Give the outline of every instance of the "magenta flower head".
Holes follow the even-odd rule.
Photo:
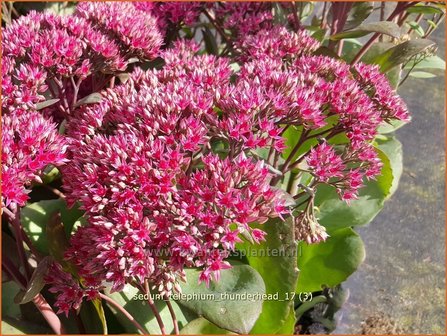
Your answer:
[[[200,15],[202,9],[206,4],[199,2],[176,1],[178,2],[157,2],[152,4],[151,12],[159,21],[160,26],[165,29],[176,27],[180,27],[184,25],[190,26],[196,23]],[[144,8],[148,11],[147,3],[137,3],[133,4],[138,8]]]
[[[77,99],[90,92],[93,88],[89,86],[91,82],[103,80],[105,75],[125,70],[130,62],[156,58],[163,40],[154,17],[136,8],[130,3],[80,3],[75,15],[59,16],[48,13],[33,12],[14,21],[2,30],[3,63],[2,68],[2,102],[3,114],[15,110],[36,109],[39,102],[43,102],[48,96],[59,100],[52,114],[56,119],[61,120],[73,111]]]
[[[157,20],[148,12],[141,10],[130,2],[82,2],[77,5],[76,14],[77,15],[86,19],[94,26],[99,28],[102,33],[116,40],[120,45],[125,46],[127,52],[137,56],[149,59],[155,58],[162,43],[162,37],[157,27]]]
[[[67,318],[69,313],[72,309],[77,311],[81,306],[83,299],[91,300],[99,297],[97,288],[90,288],[84,284],[81,286],[78,280],[75,280],[71,274],[65,271],[59,263],[53,261],[50,264],[46,274],[44,277],[45,282],[50,285],[49,291],[56,294],[56,301],[54,305],[58,308],[57,314],[64,313]]]
[[[70,153],[71,164],[63,169],[67,200],[71,204],[79,200],[88,217],[88,225],[79,228],[71,240],[71,247],[65,256],[78,267],[80,274],[91,287],[111,282],[113,291],[118,291],[135,278],[141,285],[147,280],[161,292],[167,295],[179,289],[178,282],[184,278],[185,267],[199,267],[203,269],[200,279],[205,282],[219,279],[220,271],[231,266],[223,260],[241,239],[239,235],[244,231],[258,242],[264,239],[264,232],[249,225],[254,222],[263,223],[269,218],[289,212],[278,191],[270,186],[272,175],[264,163],[247,156],[242,148],[234,146],[234,150],[220,157],[213,149],[216,142],[232,142],[219,127],[219,122],[213,106],[228,94],[231,71],[226,60],[208,56],[195,56],[196,48],[194,44],[178,42],[173,49],[163,53],[167,64],[162,71],[135,71],[126,84],[104,92],[101,103],[84,107],[67,125],[67,133],[73,137]],[[261,123],[262,131],[278,138],[274,125]]]
[[[65,152],[67,147],[66,142],[62,136],[58,134],[55,124],[45,118],[37,112],[29,112],[20,114],[14,113],[7,114],[2,116],[2,206],[13,208],[20,206],[24,206],[28,198],[29,189],[27,189],[33,181],[41,182],[40,176],[45,168],[50,165],[59,166],[66,162]]]
[[[216,18],[222,23],[224,28],[231,31],[232,36],[237,40],[247,35],[255,34],[258,31],[265,28],[271,28],[273,25],[273,21],[272,4],[268,2],[224,2],[216,4],[214,10]]]
[[[255,59],[262,59],[266,57],[288,61],[292,61],[303,55],[307,55],[316,50],[319,46],[319,42],[308,35],[310,34],[303,30],[299,30],[296,32],[291,32],[281,25],[273,28],[261,30],[254,35],[248,35],[240,40],[239,44],[242,51],[242,59],[246,60]]]

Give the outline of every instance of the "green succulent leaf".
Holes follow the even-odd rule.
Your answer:
[[[300,270],[296,292],[309,292],[320,291],[324,287],[334,287],[347,279],[358,267],[363,262],[365,255],[364,245],[359,235],[350,228],[343,228],[332,233],[330,237],[325,242],[309,245],[303,242],[299,243],[299,250],[298,265]]]
[[[297,321],[294,310],[292,305],[289,312],[287,315],[286,319],[282,325],[275,333],[275,334],[284,335],[290,335],[294,334],[296,321]]]
[[[432,73],[424,71],[413,71],[408,75],[415,78],[420,78],[425,79],[432,78],[436,77],[436,75]]]
[[[211,335],[216,334],[220,335],[227,334],[233,334],[232,332],[222,329],[217,326],[213,324],[209,321],[202,317],[200,317],[188,323],[184,328],[180,330],[180,335],[200,335],[198,334],[207,335]]]
[[[389,137],[383,136],[383,140],[376,140],[376,146],[378,154],[383,163],[381,174],[374,180],[367,181],[362,189],[360,189],[358,199],[351,201],[350,204],[340,200],[338,195],[333,187],[325,185],[319,185],[316,193],[315,204],[318,210],[317,215],[320,224],[326,227],[329,233],[337,230],[343,228],[368,224],[381,210],[386,199],[389,198],[396,189],[402,170],[402,161],[401,146],[400,142],[393,137]]]
[[[407,41],[389,49],[374,58],[373,63],[379,65],[382,72],[386,72],[398,65],[405,63],[409,61],[413,58],[420,55],[425,56],[430,56],[436,48],[436,43],[430,40],[426,39],[419,39]]]
[[[349,11],[347,19],[344,28],[346,30],[350,30],[358,26],[363,22],[370,16],[374,9],[373,2],[355,2],[352,6],[351,10]]]
[[[439,7],[435,6],[421,4],[417,4],[411,7],[406,10],[408,13],[415,14],[413,13],[420,14],[442,14],[446,11]]]
[[[429,78],[434,77],[438,74],[441,74],[446,68],[445,61],[438,56],[430,56],[420,60],[411,60],[405,64],[404,69],[407,70],[415,70],[410,73],[410,76],[418,78]]]
[[[77,101],[74,105],[74,107],[78,107],[82,105],[99,103],[102,99],[102,95],[100,93],[96,92],[88,95]]]
[[[383,123],[379,126],[378,131],[379,134],[388,134],[394,132],[403,126],[407,124],[408,123],[403,121],[397,120],[392,120],[391,122],[387,123]]]
[[[68,209],[65,201],[61,199],[55,200],[44,200],[37,202],[27,204],[21,211],[22,224],[25,231],[39,252],[48,255],[50,250],[48,249],[49,243],[46,231],[47,226],[51,218],[54,213],[60,212],[65,234],[68,237],[71,233],[72,228],[77,219],[83,215],[83,212],[76,207]]]
[[[83,301],[79,314],[81,319],[88,334],[100,334],[107,335],[108,331],[106,319],[103,308],[101,299],[96,299],[89,301]]]
[[[53,260],[51,257],[47,256],[42,259],[37,266],[33,273],[31,278],[28,283],[28,288],[23,294],[18,296],[15,301],[19,304],[23,304],[31,301],[38,294],[39,294],[45,285],[44,277],[47,273],[49,267]]]
[[[37,103],[36,106],[36,110],[40,110],[53,105],[59,102],[60,99],[50,99],[43,102]]]
[[[262,312],[251,331],[252,334],[263,333],[276,333],[286,322],[289,318],[290,309],[293,307],[292,294],[295,291],[298,274],[296,252],[296,243],[294,239],[294,227],[290,216],[288,220],[284,221],[279,218],[270,220],[261,225],[259,224],[252,226],[262,230],[267,233],[265,241],[258,244],[253,244],[246,242],[237,244],[237,250],[247,258],[249,265],[255,269],[262,277],[266,286],[266,294],[274,294],[278,293],[279,300],[266,300],[263,305]]]
[[[29,321],[26,321],[22,319],[16,318],[12,318],[8,316],[2,316],[1,327],[1,335],[10,335],[33,334],[52,334],[54,333],[50,328],[40,324]]]
[[[214,55],[218,55],[218,46],[216,40],[211,31],[208,27],[205,27],[202,31],[204,39],[206,51],[210,54]]]
[[[261,276],[251,267],[247,265],[233,265],[231,269],[226,269],[221,271],[221,279],[217,282],[211,282],[208,288],[204,282],[199,284],[199,276],[201,271],[197,269],[186,269],[187,282],[181,285],[183,295],[177,303],[195,312],[197,315],[202,316],[219,327],[223,329],[238,333],[245,334],[250,332],[261,313],[263,301],[259,297],[265,294],[266,290],[264,282]],[[185,299],[189,296],[190,299]]]
[[[331,36],[330,39],[335,41],[347,38],[356,38],[361,37],[367,35],[371,33],[378,33],[391,36],[391,37],[398,38],[401,36],[401,29],[396,23],[388,21],[379,21],[381,22],[364,23],[352,30],[345,31]]]

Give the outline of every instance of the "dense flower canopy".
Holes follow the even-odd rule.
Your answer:
[[[406,106],[376,66],[359,63],[352,66],[341,60],[314,54],[321,44],[303,30],[277,25],[273,19],[271,3],[226,3],[216,6],[200,3],[122,3],[84,2],[78,4],[74,14],[65,16],[32,12],[9,25],[2,32],[3,61],[2,82],[2,207],[25,206],[31,182],[38,182],[47,165],[60,166],[64,190],[69,205],[79,204],[87,222],[72,235],[64,258],[76,268],[82,285],[56,263],[47,279],[55,293],[60,293],[57,304],[62,313],[78,307],[83,298],[94,299],[96,291],[111,284],[112,291],[120,291],[129,282],[142,288],[147,281],[162,294],[169,296],[185,278],[184,268],[197,267],[201,269],[200,281],[207,283],[219,279],[220,271],[231,267],[226,257],[244,237],[256,243],[265,239],[265,232],[250,224],[267,222],[268,218],[293,216],[296,224],[296,238],[313,244],[329,237],[314,215],[313,195],[305,207],[297,209],[293,195],[286,195],[277,185],[290,170],[298,170],[309,175],[309,183],[303,190],[312,190],[319,184],[332,185],[343,201],[355,200],[365,180],[375,179],[381,172],[381,162],[372,143],[380,124],[394,120],[409,121]],[[234,54],[223,56],[203,54],[200,44],[183,36],[164,46],[162,36],[183,25],[194,25],[202,14],[209,15],[210,11],[231,35],[227,44]],[[163,60],[163,66],[143,70],[134,64],[158,58]],[[289,129],[301,133],[290,151],[284,135]],[[95,98],[87,103],[84,98],[93,93]],[[309,145],[304,152],[298,150],[303,143]],[[50,96],[55,101],[42,107]]]

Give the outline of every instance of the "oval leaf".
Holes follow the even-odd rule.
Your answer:
[[[446,69],[445,62],[443,59],[438,56],[433,55],[435,56],[430,56],[423,59],[424,60],[418,61],[415,65],[415,62],[410,61],[405,65],[404,69],[435,69],[444,70]]]
[[[408,75],[415,78],[420,78],[424,79],[437,77],[435,76],[437,75],[428,72],[422,71],[413,71]]]
[[[28,288],[20,299],[15,303],[22,304],[32,301],[35,296],[40,293],[43,288],[45,284],[44,278],[53,259],[48,256],[42,259],[39,263],[34,271],[30,280],[28,284]]]
[[[192,298],[179,300],[178,303],[190,309],[199,315],[204,317],[221,328],[238,333],[245,334],[249,333],[262,311],[262,300],[258,298],[267,292],[261,276],[251,267],[247,265],[233,265],[232,268],[221,271],[221,279],[217,282],[211,282],[208,288],[203,282],[199,285],[199,276],[201,271],[196,269],[186,269],[187,283],[181,285],[183,295],[182,298]]]
[[[350,30],[356,27],[361,24],[364,20],[366,20],[373,11],[374,7],[372,2],[355,2],[352,6],[351,10],[349,11],[347,19],[344,28],[346,30]]]
[[[99,93],[97,93],[95,92],[77,101],[74,107],[78,107],[82,105],[88,104],[92,104],[99,103],[102,99],[102,95]]]
[[[69,242],[65,232],[63,222],[62,224],[61,216],[60,212],[55,212],[49,216],[50,218],[46,226],[46,233],[48,241],[48,248],[50,255],[54,257],[61,265],[65,271],[77,276],[77,272],[73,264],[67,262],[64,258],[64,254],[69,246]]]
[[[426,14],[442,14],[446,11],[438,7],[427,5],[421,4],[417,4],[413,6],[408,8],[406,11],[409,13]]]
[[[317,244],[309,245],[300,241],[299,250],[298,264],[300,271],[298,279],[297,292],[309,292],[320,291],[324,286],[333,287],[346,280],[358,267],[363,261],[365,257],[365,251],[363,243],[359,235],[350,228],[344,228],[335,232],[324,242]]]
[[[146,301],[143,294],[141,293],[135,288],[129,285],[126,285],[121,293],[105,293],[122,306],[151,334],[160,334],[160,329],[156,319]],[[167,333],[172,333],[174,329],[170,313],[165,301],[154,299],[154,302],[164,323]],[[177,303],[173,301],[171,301],[180,328],[188,324],[188,322],[197,318],[197,315],[186,309],[181,309]],[[138,329],[125,317],[112,306],[109,306],[112,311],[115,315],[119,322],[121,322],[127,333],[135,334],[139,333]]]
[[[60,99],[49,99],[51,100],[47,100],[43,102],[41,102],[36,104],[36,110],[40,110],[53,105],[60,101]]]
[[[89,301],[84,301],[81,306],[79,313],[87,333],[90,334],[100,334],[107,335],[108,333],[106,320],[104,311],[101,299],[96,299]]]
[[[210,54],[214,55],[218,55],[218,48],[216,40],[212,33],[208,27],[205,27],[202,31],[204,39],[206,51]]]
[[[380,22],[366,23],[359,26],[354,30],[351,30],[339,33],[331,36],[331,40],[338,40],[348,38],[355,38],[359,37],[364,36],[371,33],[377,33],[381,34],[388,35],[394,38],[399,38],[401,35],[401,29],[396,23],[388,21],[378,21]]]
[[[415,56],[421,54],[429,54],[433,52],[436,48],[436,43],[430,40],[424,39],[413,40],[407,41],[387,50],[383,53],[377,56],[373,61],[374,64],[378,64],[382,72],[386,72],[392,68],[396,66],[404,63],[408,61]]]
[[[61,199],[55,200],[44,200],[37,202],[28,204],[23,208],[21,210],[21,217],[24,230],[33,243],[37,250],[43,254],[48,255],[48,240],[46,232],[46,227],[51,215],[56,212],[60,212],[66,235],[69,236],[72,228],[77,219],[83,215],[83,212],[76,207],[68,209],[65,201]]]

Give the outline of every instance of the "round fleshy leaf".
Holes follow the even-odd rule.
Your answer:
[[[359,235],[350,228],[346,228],[333,232],[325,242],[309,245],[303,242],[300,243],[299,247],[298,266],[300,270],[296,292],[312,292],[322,290],[323,286],[334,287],[347,279],[358,267],[363,261],[365,257],[365,251],[363,243]]]
[[[181,299],[177,302],[187,308],[202,316],[219,327],[237,333],[246,334],[250,332],[259,316],[261,314],[263,301],[262,297],[266,292],[265,284],[261,276],[251,267],[247,265],[233,265],[231,269],[226,269],[221,271],[221,279],[217,282],[211,282],[208,288],[204,282],[199,284],[199,276],[201,271],[197,269],[186,269],[187,283],[181,284],[182,292]]]

